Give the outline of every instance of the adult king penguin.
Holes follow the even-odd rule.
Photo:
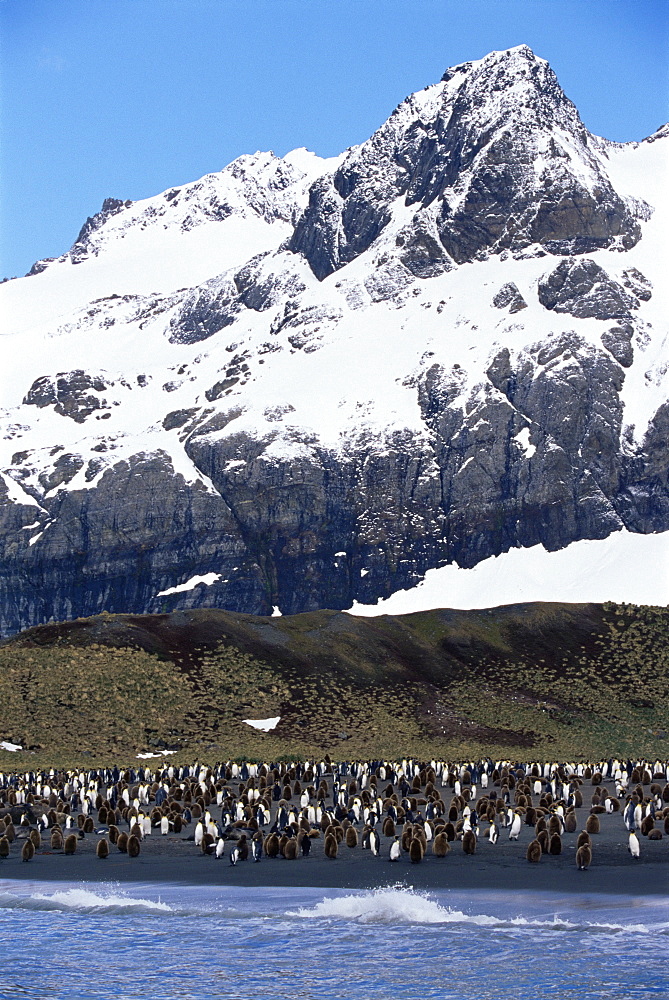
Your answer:
[[[634,858],[640,858],[640,845],[634,828],[632,828],[629,834],[628,849],[633,859]]]

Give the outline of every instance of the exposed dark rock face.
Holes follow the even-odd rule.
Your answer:
[[[497,309],[507,309],[510,314],[516,313],[528,307],[515,283],[509,282],[502,286],[491,302]]]
[[[101,211],[86,220],[73,246],[73,263],[84,257],[88,251],[91,235],[102,227],[109,218],[132,205],[130,200],[124,201],[113,198],[108,198],[104,200]]]
[[[561,262],[555,270],[540,282],[538,292],[540,301],[546,308],[559,313],[567,313],[578,318],[617,319],[629,317],[631,311],[639,307],[638,299],[609,277],[605,270],[589,259],[581,260],[570,258]]]
[[[53,405],[55,411],[61,415],[69,417],[78,423],[83,423],[94,411],[109,409],[105,399],[99,395],[107,389],[108,385],[102,378],[90,375],[81,370],[60,374],[54,378],[46,376],[35,381],[28,392],[23,401],[26,405],[33,405],[42,408]]]
[[[620,365],[628,369],[633,364],[634,358],[634,351],[632,343],[632,339],[634,331],[632,324],[627,323],[623,323],[619,325],[610,328],[601,335],[601,340],[603,345]]]
[[[190,344],[199,342],[207,339],[234,322],[241,309],[237,288],[232,280],[223,275],[222,279],[216,278],[197,288],[188,294],[170,321],[169,328],[169,342],[175,344]]]

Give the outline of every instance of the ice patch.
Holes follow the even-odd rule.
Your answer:
[[[165,750],[160,752],[153,752],[139,753],[136,755],[137,759],[143,759],[158,758],[179,752],[175,750]]]
[[[8,741],[0,741],[0,749],[11,752],[15,752],[19,751],[23,749],[21,745],[17,745],[12,743]]]
[[[255,720],[247,719],[241,720],[246,724],[260,731],[267,732],[275,728],[278,724],[280,720],[280,717],[274,717],[262,720]]]
[[[178,585],[160,592],[155,596],[160,597],[192,590],[197,586],[201,584],[209,586],[221,578],[221,574],[212,572],[199,576],[194,576],[184,583]]]

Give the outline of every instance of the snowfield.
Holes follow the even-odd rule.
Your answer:
[[[354,604],[348,613],[358,616],[399,615],[441,608],[470,610],[537,601],[575,603],[600,603],[607,602],[662,606],[669,605],[669,533],[642,535],[621,531],[600,540],[581,540],[557,552],[548,552],[541,546],[512,550],[497,557],[491,557],[469,570],[451,565],[428,571],[424,580],[413,589],[400,591],[374,605]]]

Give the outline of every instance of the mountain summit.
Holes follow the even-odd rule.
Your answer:
[[[572,103],[565,97],[551,68],[525,45],[450,69],[439,83],[406,99],[371,139],[345,157],[338,169],[312,186],[308,208],[298,223],[289,247],[305,255],[318,279],[354,260],[384,233],[402,247],[401,260],[417,277],[428,277],[487,253],[539,245],[552,254],[584,253],[616,245],[629,250],[641,237],[635,210],[616,194],[602,164],[602,143],[589,135]]]
[[[405,99],[368,141],[326,161],[303,149],[279,157],[267,152],[241,157],[219,172],[139,202],[110,198],[84,225],[71,250],[1,287],[4,359],[0,440],[0,628],[7,633],[48,620],[106,611],[151,612],[204,605],[257,614],[351,607],[415,585],[429,569],[453,562],[466,567],[515,547],[541,544],[551,550],[621,530],[646,533],[669,530],[669,376],[666,288],[666,127],[641,143],[616,144],[589,134],[547,63],[522,46],[448,69],[441,81]]]

